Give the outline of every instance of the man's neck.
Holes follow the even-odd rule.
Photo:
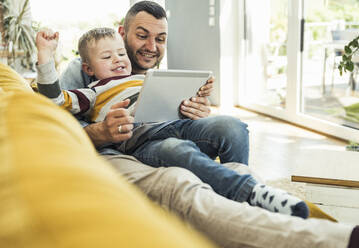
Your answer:
[[[132,75],[137,74],[146,74],[147,70],[135,69],[132,70]]]

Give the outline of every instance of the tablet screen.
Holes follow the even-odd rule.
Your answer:
[[[212,74],[210,71],[171,70],[154,70],[152,69],[147,72],[139,97],[137,101],[134,114],[135,122],[160,122],[173,120],[182,118],[179,112],[179,107],[182,101],[190,98],[196,95],[197,91],[203,86]]]

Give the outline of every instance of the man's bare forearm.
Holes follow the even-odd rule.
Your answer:
[[[99,123],[94,123],[87,126],[84,129],[87,133],[94,145],[97,147],[109,142],[102,122],[97,122]]]
[[[105,144],[110,143],[118,143],[129,139],[132,137],[132,133],[134,118],[130,116],[129,112],[125,107],[129,105],[130,100],[126,100],[115,104],[111,107],[111,110],[107,113],[106,117],[103,122],[94,123],[89,125],[84,128],[87,133],[95,146],[98,147]]]

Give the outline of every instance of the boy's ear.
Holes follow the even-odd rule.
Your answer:
[[[94,72],[90,66],[86,63],[82,63],[82,69],[87,75],[92,76],[94,75]]]
[[[123,38],[125,34],[125,30],[123,25],[120,25],[118,29],[118,32]]]

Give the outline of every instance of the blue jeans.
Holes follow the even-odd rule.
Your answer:
[[[248,160],[249,146],[247,125],[236,118],[224,116],[217,116],[195,120],[188,119],[175,121],[165,127],[150,137],[149,136],[147,141],[137,148],[132,155],[142,162],[155,167],[166,166],[176,166],[188,169],[201,179],[204,182],[209,184],[218,193],[227,198],[241,202],[247,201],[256,182],[254,178],[249,174],[241,175],[236,172],[218,164],[213,159],[219,156],[221,163],[232,162],[236,162],[248,164]]]

